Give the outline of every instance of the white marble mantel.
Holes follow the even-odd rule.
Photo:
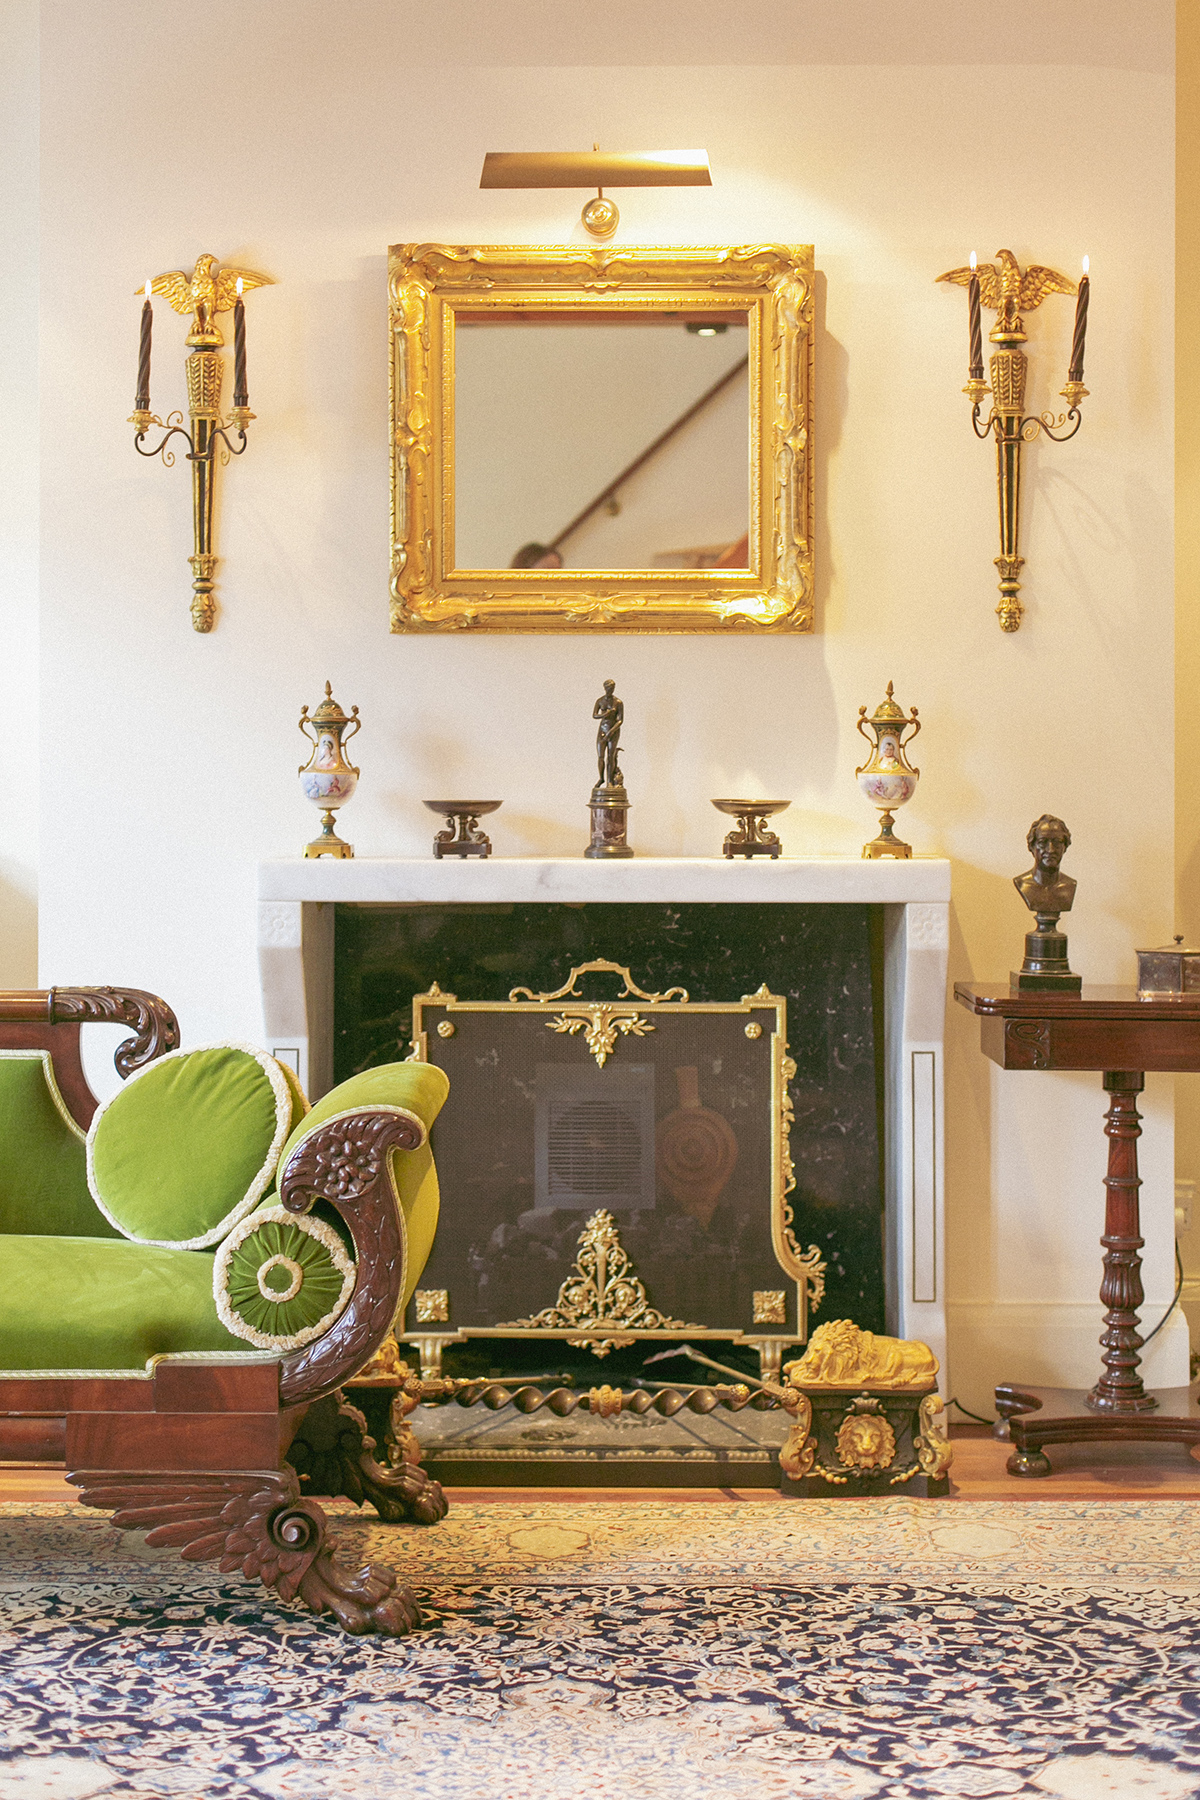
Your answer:
[[[558,858],[280,860],[260,863],[258,940],[267,1046],[293,1066],[313,1099],[332,1083],[333,905],[413,905],[473,902],[874,904],[885,908],[886,1242],[889,1330],[928,1342],[942,1362],[945,1383],[943,1044],[951,864],[942,858],[870,861],[846,857],[755,859],[637,857],[610,861]]]
[[[766,902],[800,903],[949,904],[950,864],[944,859],[878,860],[845,857],[754,859],[640,857],[591,861],[579,858],[396,859],[289,859],[259,864],[260,902],[332,902],[366,904],[462,901],[503,902]]]

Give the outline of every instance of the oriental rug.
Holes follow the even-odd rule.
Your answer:
[[[205,1566],[189,1566],[69,1504],[0,1507],[0,1795],[11,1800],[483,1800],[997,1800],[1180,1800],[1200,1791],[1200,1507],[1186,1501],[953,1504],[896,1499],[840,1502],[461,1504],[436,1528],[383,1527],[334,1507],[360,1549],[396,1565],[419,1591],[428,1623],[408,1640],[357,1639]]]

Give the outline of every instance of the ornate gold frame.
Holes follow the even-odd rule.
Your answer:
[[[813,402],[813,247],[758,245],[728,248],[625,248],[586,246],[450,246],[407,243],[389,249],[390,401],[392,460],[391,628],[393,632],[459,629],[498,631],[810,631],[814,628],[812,424]],[[618,571],[554,570],[459,570],[454,567],[454,410],[455,312],[581,309],[728,311],[732,305],[748,310],[751,408],[750,549],[747,570]]]
[[[749,1344],[765,1352],[763,1363],[778,1371],[783,1346],[807,1341],[809,1316],[823,1300],[826,1268],[816,1244],[803,1251],[796,1236],[790,1196],[797,1182],[789,1144],[794,1111],[788,1084],[797,1071],[786,1042],[786,997],[772,994],[765,986],[736,1002],[691,1002],[686,989],[674,986],[662,994],[648,993],[634,982],[628,968],[603,958],[572,968],[568,981],[556,990],[538,994],[523,986],[511,989],[508,1001],[461,1001],[434,983],[428,992],[413,996],[412,1061],[429,1061],[429,1032],[453,1036],[455,1014],[518,1012],[543,1017],[549,1030],[582,1034],[594,1059],[602,1068],[623,1037],[654,1029],[652,1019],[663,1014],[738,1014],[748,1017],[747,1036],[770,1037],[772,1078],[771,1227],[773,1252],[781,1271],[796,1287],[797,1331],[753,1330],[731,1334],[729,1330],[653,1316],[632,1266],[622,1270],[621,1286],[638,1316],[608,1316],[606,1309],[549,1322],[578,1274],[563,1285],[558,1302],[541,1315],[499,1326],[406,1332],[398,1320],[397,1341],[416,1344],[436,1362],[442,1345],[489,1337],[563,1337],[602,1356],[614,1345],[664,1338],[714,1339]],[[579,976],[596,972],[618,974],[625,984],[617,1000],[588,1001],[577,994]],[[585,1258],[597,1234],[614,1226],[609,1214],[603,1212],[588,1220],[579,1242]],[[625,1258],[614,1227],[612,1235],[615,1256]],[[440,1310],[440,1320],[449,1322],[449,1304]]]

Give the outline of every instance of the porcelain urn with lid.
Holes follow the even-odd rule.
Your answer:
[[[908,718],[893,698],[893,683],[889,681],[885,698],[868,719],[865,705],[860,707],[857,728],[870,745],[871,755],[855,772],[861,792],[880,812],[880,831],[877,837],[863,847],[862,856],[868,859],[887,857],[907,859],[912,855],[911,846],[896,838],[893,829],[895,809],[909,801],[916,789],[920,772],[907,761],[906,748],[921,729],[916,707],[911,708]]]
[[[334,832],[334,812],[351,798],[356,788],[360,771],[345,759],[345,743],[361,728],[357,705],[347,715],[332,696],[330,683],[326,681],[324,698],[311,715],[306,704],[302,709],[298,726],[314,746],[308,762],[299,769],[300,785],[305,796],[322,810],[322,832],[304,848],[304,857],[332,856],[345,859],[353,856],[353,847]]]

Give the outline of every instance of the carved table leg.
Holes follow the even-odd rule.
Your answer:
[[[347,1401],[340,1390],[310,1405],[290,1446],[287,1459],[299,1476],[303,1493],[347,1497],[359,1506],[368,1499],[385,1522],[433,1524],[445,1516],[448,1507],[441,1486],[414,1464],[403,1463],[397,1468],[385,1468],[374,1458],[375,1445],[362,1412]]]
[[[1101,1302],[1106,1306],[1103,1363],[1105,1371],[1087,1397],[1087,1405],[1094,1411],[1113,1413],[1145,1412],[1157,1408],[1158,1401],[1146,1392],[1139,1372],[1140,1358],[1139,1309],[1144,1300],[1140,1252],[1144,1242],[1140,1234],[1137,1146],[1141,1126],[1135,1098],[1145,1086],[1142,1072],[1105,1072],[1103,1085],[1112,1098],[1104,1129],[1109,1141],[1106,1189],[1104,1276],[1100,1290]]]
[[[289,1600],[298,1597],[313,1613],[331,1612],[347,1633],[404,1636],[420,1623],[420,1612],[410,1588],[398,1586],[394,1572],[382,1563],[354,1568],[340,1561],[323,1512],[313,1501],[300,1498],[297,1477],[291,1472],[212,1473],[80,1471],[68,1475],[85,1505],[113,1511],[112,1523],[120,1529],[145,1529],[148,1545],[177,1547],[186,1561],[218,1561],[223,1574],[237,1569]]]

